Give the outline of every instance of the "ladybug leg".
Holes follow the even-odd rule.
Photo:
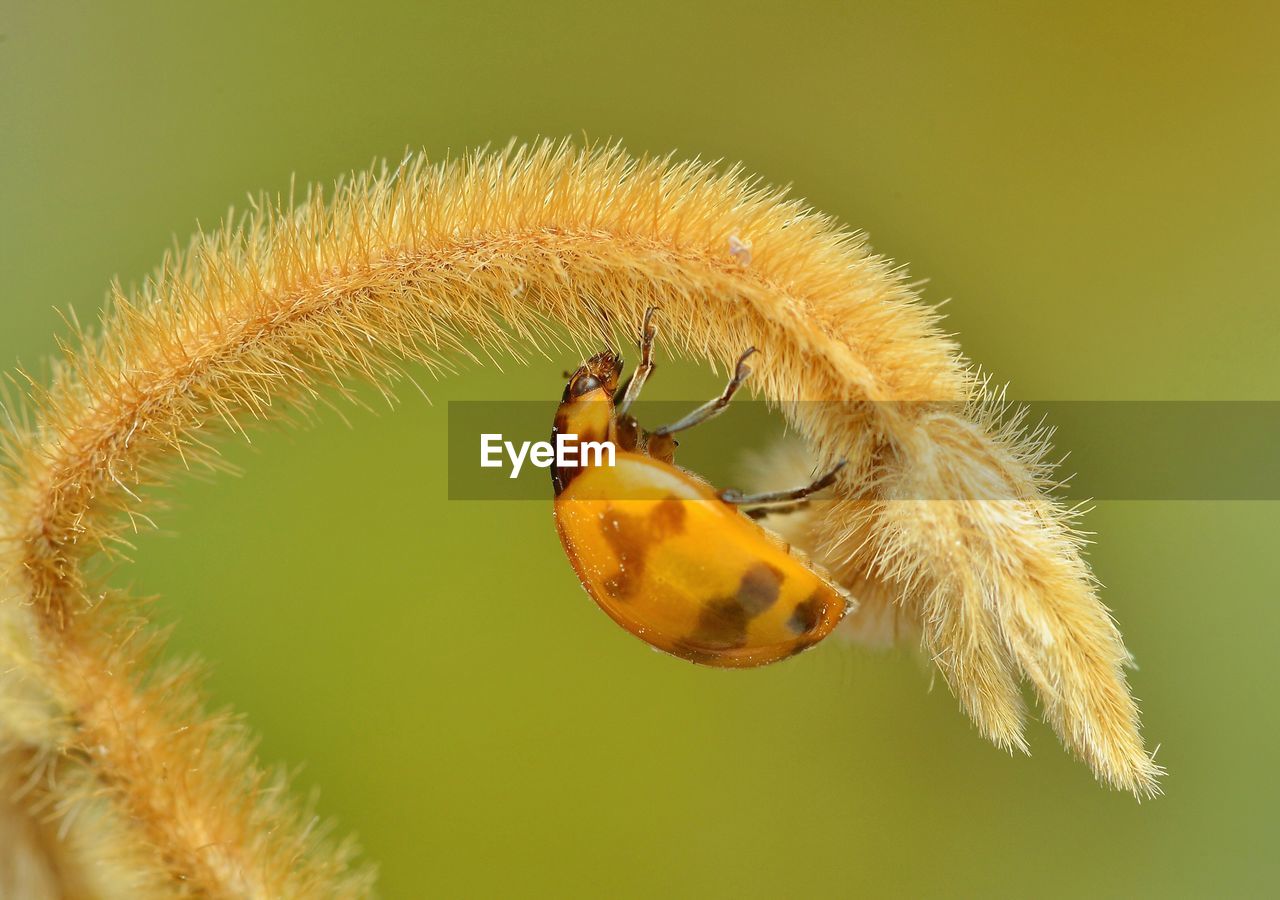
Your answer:
[[[739,506],[770,507],[759,511],[753,510],[746,513],[755,519],[770,513],[788,511],[806,502],[809,496],[833,484],[839,471],[847,464],[843,459],[827,473],[806,486],[787,490],[749,495],[745,495],[734,489],[725,489],[718,494],[722,501]]]
[[[625,415],[616,419],[616,441],[619,448],[626,452],[643,452],[641,446],[642,440],[641,429],[633,416]]]
[[[620,399],[617,403],[617,412],[619,416],[625,415],[631,405],[638,397],[647,379],[655,367],[652,358],[653,345],[656,334],[656,327],[652,321],[653,315],[656,311],[657,307],[648,307],[644,316],[641,334],[641,360],[636,370],[619,391],[618,395]]]
[[[675,452],[678,442],[668,435],[649,434],[646,440],[646,452],[650,457],[669,464],[674,464],[675,458]]]
[[[704,404],[676,422],[656,429],[651,434],[657,436],[666,436],[693,427],[718,415],[725,409],[741,385],[751,373],[751,369],[745,365],[746,359],[756,352],[755,347],[749,347],[737,360],[734,374],[720,396]]]

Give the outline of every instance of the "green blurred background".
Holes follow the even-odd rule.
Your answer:
[[[322,787],[320,809],[360,835],[390,897],[463,896],[1249,896],[1276,889],[1277,506],[1264,503],[1101,503],[1086,523],[1099,536],[1091,557],[1141,669],[1132,675],[1151,742],[1170,771],[1165,798],[1142,804],[1100,788],[1042,724],[1032,725],[1033,758],[1009,758],[983,742],[910,652],[879,654],[833,645],[767,671],[709,672],[651,652],[610,623],[581,592],[556,542],[548,503],[448,502],[444,456],[447,399],[555,397],[566,359],[522,371],[487,369],[433,387],[431,406],[410,389],[396,414],[352,412],[353,430],[331,415],[310,431],[274,430],[226,447],[246,475],[172,489],[174,506],[116,581],[159,596],[158,618],[178,623],[172,650],[208,658],[215,702],[235,704],[263,736],[263,759],[304,764],[299,784]],[[621,138],[631,150],[737,160],[857,227],[927,282],[969,354],[1024,396],[1045,399],[1273,399],[1279,394],[1280,18],[1271,6],[1082,3],[1058,10],[1023,4],[386,3],[43,3],[7,0],[0,14],[0,361],[34,363],[53,350],[60,305],[91,318],[110,276],[141,279],[166,245],[255,191],[332,177],[413,146],[433,153],[547,134]],[[679,386],[694,396],[717,383],[706,373]]]

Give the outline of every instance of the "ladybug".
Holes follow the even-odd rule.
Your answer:
[[[623,361],[608,349],[590,358],[570,377],[554,419],[553,444],[575,435],[578,442],[612,443],[613,457],[585,454],[578,460],[557,458],[551,469],[555,493],[554,516],[561,543],[585,590],[616,623],[656,648],[700,665],[740,668],[764,665],[798,654],[829,634],[853,605],[846,592],[754,520],[802,504],[808,496],[832,484],[843,462],[809,485],[794,490],[748,496],[732,490],[717,491],[701,478],[674,465],[675,435],[721,413],[751,371],[745,364],[755,348],[743,352],[723,393],[676,422],[647,432],[627,413],[653,369],[652,350],[655,333],[652,308],[645,313],[641,342],[641,361],[634,375],[620,388]]]

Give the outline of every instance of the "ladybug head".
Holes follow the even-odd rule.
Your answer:
[[[610,399],[616,391],[623,364],[619,356],[610,351],[604,351],[592,357],[575,372],[567,384],[562,398],[564,402],[581,398],[596,391],[603,390]]]
[[[617,429],[613,399],[622,369],[622,361],[616,354],[606,351],[592,357],[576,370],[568,382],[554,420],[553,441],[562,435],[574,435],[578,441],[615,442]],[[579,472],[580,466],[552,467],[552,479],[557,496]]]

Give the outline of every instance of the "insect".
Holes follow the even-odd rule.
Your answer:
[[[656,332],[651,308],[643,319],[640,366],[621,388],[622,359],[608,349],[588,359],[569,379],[555,417],[553,436],[576,435],[578,441],[612,442],[615,452],[612,466],[585,458],[573,466],[552,466],[555,520],[562,544],[585,590],[618,625],[657,648],[696,663],[721,667],[752,667],[778,661],[807,649],[831,632],[852,605],[846,593],[757,523],[755,518],[802,504],[808,496],[832,484],[843,463],[809,485],[793,490],[747,496],[732,490],[717,491],[699,477],[674,465],[675,435],[721,413],[751,371],[745,364],[755,348],[743,352],[723,393],[676,422],[648,432],[628,412],[654,367],[651,353]]]

